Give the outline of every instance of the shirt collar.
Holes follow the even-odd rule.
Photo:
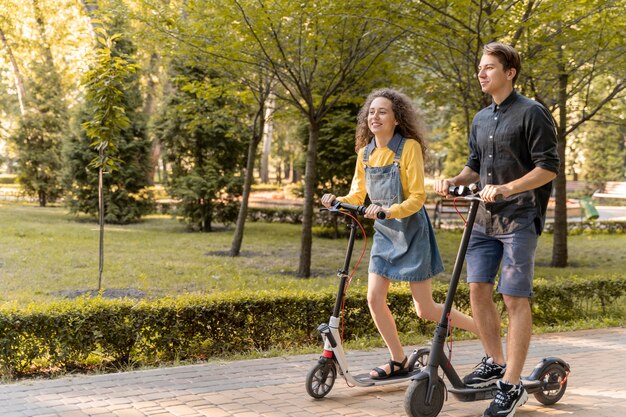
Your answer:
[[[402,135],[401,134],[396,132],[388,144],[387,147],[393,151],[396,152],[399,146],[402,139]],[[376,146],[375,137],[372,137],[367,150],[369,155],[373,154],[372,153],[376,148]]]
[[[516,90],[514,89],[508,97],[499,105],[498,105],[494,102],[492,102],[491,106],[490,106],[493,112],[500,110],[504,112],[508,109],[513,102],[516,101],[518,94]]]

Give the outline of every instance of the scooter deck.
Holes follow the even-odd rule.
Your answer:
[[[459,401],[470,401],[490,399],[494,398],[497,388],[496,384],[491,386],[478,388],[463,387],[463,388],[448,387],[448,391],[454,395]],[[542,389],[541,381],[524,378],[520,379],[528,393],[532,393]]]
[[[381,379],[372,379],[368,373],[358,374],[353,377],[360,383],[366,385],[381,385],[393,383],[397,383],[405,381],[409,381],[413,376],[417,375],[421,371],[418,367],[406,374],[400,375],[395,375],[387,378]]]

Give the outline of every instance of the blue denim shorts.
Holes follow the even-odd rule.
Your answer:
[[[473,230],[466,255],[467,267],[467,283],[490,283],[494,285],[499,268],[500,270],[500,277],[498,282],[497,291],[502,294],[521,297],[532,297],[532,288],[534,272],[534,261],[538,238],[535,226],[532,222],[530,225],[511,233],[491,236],[477,230]]]

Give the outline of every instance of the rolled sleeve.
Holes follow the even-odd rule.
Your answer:
[[[558,155],[556,131],[552,122],[552,118],[548,111],[543,106],[537,105],[529,108],[525,116],[526,117],[525,126],[527,126],[527,137],[529,141],[529,148],[532,160],[535,166],[551,171],[558,174],[560,166],[560,160]]]

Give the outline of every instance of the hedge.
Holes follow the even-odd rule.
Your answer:
[[[329,290],[321,293],[310,292],[286,293],[271,292],[248,294],[243,293],[215,296],[184,296],[154,300],[109,300],[99,297],[60,301],[43,305],[32,305],[27,307],[5,306],[0,310],[0,373],[4,376],[18,376],[46,369],[69,370],[97,365],[118,367],[125,364],[151,365],[178,360],[201,360],[220,355],[308,346],[318,343],[317,325],[327,320],[334,305],[334,293]],[[552,284],[538,280],[533,301],[534,323],[547,325],[594,317],[603,317],[619,308],[626,292],[626,279],[614,277],[589,281],[577,279],[565,284]],[[344,338],[349,340],[377,334],[368,311],[365,291],[352,289],[346,300]],[[417,319],[408,289],[390,291],[389,299],[400,333],[417,332],[428,336],[432,335],[433,323]],[[457,308],[469,312],[467,284],[461,284],[456,299]],[[433,295],[438,302],[444,300],[447,285],[435,281]]]

